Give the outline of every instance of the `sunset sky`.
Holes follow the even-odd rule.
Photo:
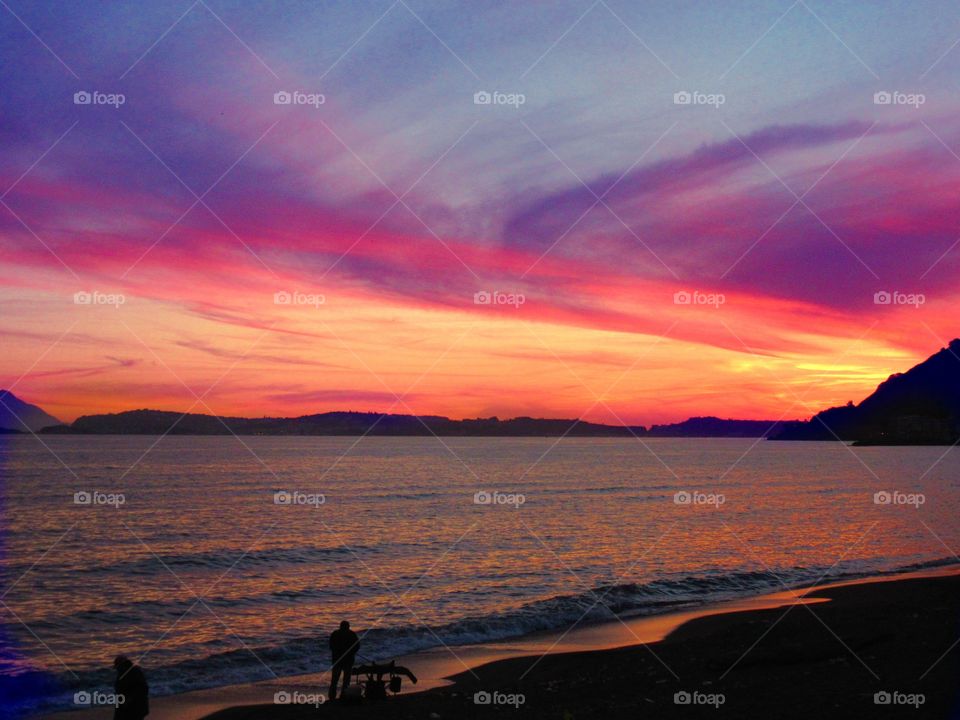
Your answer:
[[[0,141],[0,386],[68,421],[85,414],[147,407],[228,415],[296,415],[333,410],[368,410],[470,417],[530,415],[648,424],[700,415],[769,419],[806,417],[825,406],[860,399],[891,373],[906,369],[957,336],[960,263],[960,7],[954,2],[671,2],[350,0],[343,2],[35,2],[4,0],[0,9]],[[514,303],[477,304],[485,291]],[[475,103],[477,92],[499,93],[490,104]],[[299,93],[290,104],[276,103],[275,93]],[[674,102],[682,92],[696,93],[690,105]]]

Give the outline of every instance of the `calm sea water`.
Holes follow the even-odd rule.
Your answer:
[[[837,443],[778,443],[748,440],[677,440],[425,438],[135,437],[48,437],[0,438],[3,534],[0,561],[0,686],[31,708],[68,707],[75,690],[109,686],[111,657],[120,652],[141,658],[156,694],[326,669],[326,636],[343,617],[364,633],[362,655],[383,659],[434,645],[478,642],[621,616],[656,612],[810,582],[957,561],[952,548],[960,548],[960,452],[939,448],[850,448]],[[889,504],[875,503],[876,492],[899,493]],[[477,492],[487,492],[494,502],[476,503]]]

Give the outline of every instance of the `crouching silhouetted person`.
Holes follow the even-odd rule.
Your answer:
[[[360,642],[356,633],[351,630],[349,622],[342,620],[338,630],[331,633],[329,642],[332,656],[331,681],[329,696],[330,701],[338,698],[337,687],[342,673],[343,676],[342,691],[347,689],[349,685],[353,666]]]
[[[113,664],[117,674],[115,685],[115,692],[118,697],[118,703],[114,715],[114,720],[143,720],[149,713],[149,688],[143,671],[125,656],[121,655],[116,657]]]

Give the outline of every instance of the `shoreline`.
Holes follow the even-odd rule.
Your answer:
[[[497,683],[513,687],[508,674],[526,664],[519,672],[533,678],[541,666],[552,666],[557,659],[585,655],[602,657],[640,652],[667,674],[656,682],[670,684],[675,680],[655,658],[661,653],[648,646],[674,643],[678,637],[688,637],[687,642],[701,633],[691,629],[718,623],[741,633],[765,614],[795,614],[786,607],[816,604],[819,610],[837,601],[834,595],[846,588],[871,588],[882,594],[887,583],[954,581],[960,589],[960,564],[907,572],[842,580],[713,603],[703,606],[654,615],[642,615],[577,627],[570,631],[543,631],[497,642],[433,648],[397,658],[398,663],[412,668],[421,681],[415,686],[406,683],[400,697],[352,708],[331,704],[320,706],[320,713],[347,713],[362,719],[373,707],[377,718],[413,705],[430,706],[464,702],[464,692],[483,678],[497,678]],[[311,706],[273,705],[275,692],[326,693],[329,674],[315,673],[185,692],[151,699],[151,720],[199,720],[206,717],[221,720],[259,720],[278,716],[295,717],[318,712]],[[63,711],[41,716],[53,720],[104,720],[113,716],[108,707],[87,710]],[[812,619],[810,612],[796,613]],[[836,647],[843,651],[843,645],[835,640]],[[470,702],[470,713],[478,710]]]
[[[960,668],[960,571],[953,567],[898,576],[853,580],[784,592],[787,606],[704,613],[671,629],[661,640],[606,649],[554,652],[532,660],[529,656],[510,657],[481,665],[452,677],[453,685],[361,705],[271,705],[233,707],[210,715],[207,720],[306,720],[317,715],[365,720],[384,719],[502,717],[505,712],[532,719],[633,718],[643,716],[662,718],[718,717],[795,719],[871,717],[956,718],[960,709],[960,689],[956,681]],[[500,699],[498,704],[477,704],[477,692]],[[796,596],[817,602],[797,610]]]

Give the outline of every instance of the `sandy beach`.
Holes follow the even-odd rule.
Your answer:
[[[529,656],[503,659],[474,667],[455,676],[453,685],[358,707],[327,705],[320,708],[277,705],[231,708],[209,716],[218,720],[255,720],[270,718],[303,718],[323,715],[362,718],[461,718],[512,715],[534,718],[706,717],[768,718],[955,717],[958,708],[957,651],[950,649],[957,639],[960,616],[960,574],[946,574],[854,583],[802,592],[805,599],[821,601],[802,607],[781,596],[786,606],[709,613],[684,621],[661,640],[618,648],[576,652],[551,652],[538,660]],[[473,701],[477,692],[495,693],[508,704],[478,705]]]
[[[960,568],[854,581],[743,599],[693,610],[577,628],[567,634],[543,633],[501,643],[436,649],[399,659],[418,673],[421,682],[388,701],[359,705],[277,705],[272,700],[278,691],[312,694],[326,692],[326,677],[317,674],[193,692],[153,700],[151,716],[154,720],[250,720],[328,716],[366,718],[462,718],[509,714],[533,718],[635,717],[639,712],[658,717],[793,717],[954,717],[958,706],[956,642],[960,617]],[[50,717],[89,720],[109,717],[109,712],[61,713]],[[889,693],[890,705],[876,704],[875,693]],[[491,704],[476,704],[476,693],[488,693]]]

